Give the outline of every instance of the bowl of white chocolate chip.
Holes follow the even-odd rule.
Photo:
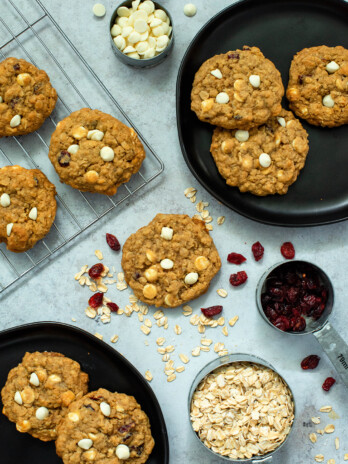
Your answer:
[[[174,36],[173,32],[172,19],[168,11],[159,4],[150,0],[128,0],[121,3],[116,9],[111,17],[110,26],[110,30],[112,45],[114,51],[116,55],[123,63],[140,68],[151,67],[160,63],[168,56],[174,45]]]

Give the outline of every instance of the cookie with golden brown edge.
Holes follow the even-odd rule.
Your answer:
[[[16,165],[14,166],[6,166],[0,169],[0,242],[5,242],[9,251],[22,252],[31,248],[49,232],[55,218],[57,205],[55,198],[56,191],[55,187],[40,170],[36,169],[29,170]]]
[[[57,99],[57,92],[52,86],[49,78],[45,71],[39,69],[32,64],[22,59],[10,57],[0,63],[0,137],[22,135],[30,133],[40,128],[44,121],[52,112],[55,106]]]
[[[141,228],[129,237],[123,246],[122,265],[127,282],[139,299],[148,304],[165,307],[175,307],[198,297],[207,291],[211,281],[221,267],[221,261],[217,250],[204,222],[186,215],[174,214],[159,214],[146,226]]]
[[[75,361],[59,353],[51,352],[34,352],[25,354],[20,364],[9,372],[6,383],[1,392],[3,407],[3,412],[10,420],[16,424],[16,429],[20,432],[26,432],[43,441],[55,440],[57,436],[57,426],[67,412],[70,403],[87,393],[88,375],[81,371],[80,365]]]
[[[248,129],[264,123],[271,117],[281,113],[281,101],[284,91],[280,73],[271,61],[267,59],[257,47],[244,46],[242,50],[230,51],[224,54],[214,56],[203,63],[195,75],[191,96],[191,108],[200,120],[215,125],[229,129]]]
[[[289,82],[286,95],[290,103],[290,108],[300,117],[307,120],[310,124],[330,127],[339,126],[348,123],[348,50],[341,46],[331,47],[325,45],[304,49],[297,53],[294,57],[291,64],[289,76]]]
[[[90,462],[97,464],[120,464],[126,462],[130,464],[145,464],[154,446],[154,442],[148,417],[143,411],[133,396],[120,393],[113,393],[101,387],[99,390],[89,393],[69,406],[69,411],[58,427],[58,437],[56,443],[57,454],[62,458],[64,464],[80,464]]]
[[[82,191],[95,192],[110,195],[114,195],[121,184],[128,182],[131,176],[139,170],[145,157],[145,151],[142,144],[134,130],[128,127],[112,116],[97,110],[84,108],[72,113],[57,124],[56,130],[52,134],[49,151],[49,157],[62,182]]]
[[[283,110],[279,116],[271,118],[262,126],[245,131],[241,130],[234,131],[218,128],[214,130],[210,151],[221,176],[225,178],[228,185],[235,186],[242,192],[249,192],[255,195],[263,196],[273,194],[286,194],[290,185],[296,181],[300,171],[304,166],[309,147],[307,133],[299,121],[289,111]]]

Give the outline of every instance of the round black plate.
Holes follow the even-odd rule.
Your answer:
[[[290,64],[294,54],[304,48],[321,45],[335,46],[341,45],[348,49],[348,4],[341,0],[245,0],[226,8],[208,22],[198,33],[188,48],[181,65],[177,81],[177,120],[180,143],[186,163],[199,182],[217,199],[235,211],[254,220],[269,224],[287,226],[304,226],[324,224],[340,221],[348,218],[348,184],[347,180],[348,152],[348,133],[347,126],[331,129],[319,128],[303,122],[304,127],[308,131],[310,148],[305,167],[286,195],[280,196],[257,197],[247,193],[241,194],[237,188],[227,186],[224,179],[220,176],[209,151],[213,130],[213,126],[200,121],[190,109],[190,96],[194,75],[204,61],[216,54],[223,53],[247,45],[258,46],[280,71],[286,89]],[[283,106],[287,108],[286,100]]]
[[[59,352],[79,362],[83,370],[88,373],[90,378],[89,387],[90,391],[103,387],[111,391],[122,392],[134,396],[148,416],[150,420],[152,432],[155,442],[155,446],[146,464],[169,464],[169,449],[166,425],[158,402],[153,392],[141,374],[121,355],[108,345],[85,331],[68,325],[57,323],[34,323],[7,330],[0,333],[0,390],[5,384],[8,372],[20,362],[26,351],[54,351]],[[16,431],[15,424],[9,421],[4,415],[0,414],[0,434],[2,446],[0,464],[25,464],[29,463],[62,464],[61,459],[56,455],[54,442],[45,443],[28,435]]]

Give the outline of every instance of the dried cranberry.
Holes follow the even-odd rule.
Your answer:
[[[303,77],[303,75],[299,75],[298,78],[298,82],[299,84],[303,84],[304,75]]]
[[[239,265],[244,262],[246,261],[246,259],[243,255],[236,253],[233,252],[228,255],[227,260],[230,263],[234,264]]]
[[[141,274],[137,271],[135,271],[135,273],[133,275],[134,280],[138,280],[141,276]]]
[[[280,316],[276,319],[274,320],[273,325],[279,329],[283,331],[285,331],[289,330],[290,326],[290,323],[288,318],[284,316]]]
[[[106,304],[109,309],[113,312],[118,312],[116,311],[120,308],[119,307],[116,303],[110,302],[109,302]]]
[[[95,309],[100,307],[102,305],[103,301],[103,293],[99,292],[100,293],[95,293],[95,294],[91,296],[88,302],[89,306]]]
[[[86,409],[90,409],[90,410],[94,411],[96,410],[92,407],[93,406],[89,404],[84,406]]]
[[[305,319],[301,316],[295,316],[290,319],[290,325],[292,329],[292,331],[300,332],[304,331],[306,327],[306,323]]]
[[[217,306],[213,306],[206,308],[201,308],[201,310],[205,317],[211,318],[212,317],[221,313],[223,309],[223,306],[219,305],[215,305]]]
[[[264,248],[259,241],[257,242],[255,242],[252,246],[252,251],[255,261],[259,261],[263,257],[264,253]]]
[[[311,294],[307,294],[303,296],[303,302],[310,307],[318,306],[318,304],[316,296]],[[321,301],[320,299],[319,304]]]
[[[93,279],[98,279],[101,275],[104,270],[104,265],[101,263],[97,263],[90,268],[88,272],[89,276]]]
[[[288,301],[292,303],[296,301],[299,295],[299,289],[295,287],[290,287],[286,292],[286,297]]]
[[[21,99],[21,98],[17,96],[12,99],[10,101],[8,105],[9,105],[13,110],[16,105]]]
[[[135,424],[134,422],[131,422],[122,426],[118,429],[118,432],[122,434],[123,433],[127,432],[133,428],[134,428]]]
[[[42,83],[39,83],[35,85],[33,89],[34,93],[37,93],[40,88],[42,87]]]
[[[336,381],[334,378],[330,377],[328,377],[324,382],[322,386],[323,390],[325,391],[329,391]]]
[[[107,233],[106,234],[106,239],[107,243],[111,249],[115,251],[119,251],[121,248],[120,244],[118,240],[114,235]]]
[[[282,288],[276,287],[271,287],[269,290],[269,292],[273,298],[274,298],[278,301],[281,301],[283,298],[283,292]]]
[[[316,355],[310,355],[308,356],[302,360],[301,365],[301,367],[303,370],[314,369],[318,366],[320,359],[320,357]]]
[[[245,271],[240,271],[235,274],[231,274],[229,280],[230,284],[233,286],[239,286],[246,282],[246,281],[248,277]]]
[[[231,53],[233,54],[229,54],[228,57],[230,59],[239,59],[240,57],[239,53]]]
[[[241,115],[236,114],[238,115],[234,115],[234,119],[236,120],[240,120],[243,119],[243,116]]]
[[[281,247],[281,253],[285,259],[293,259],[295,256],[295,250],[293,244],[290,242],[284,242]]]
[[[61,167],[65,167],[69,166],[71,158],[71,157],[68,151],[62,150],[58,157],[58,162]]]
[[[267,317],[271,322],[275,320],[278,316],[278,314],[274,308],[268,306],[265,310],[265,313]]]
[[[13,65],[13,69],[16,71],[18,71],[20,69],[20,65],[21,64],[17,63]]]

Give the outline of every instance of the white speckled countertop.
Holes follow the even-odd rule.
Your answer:
[[[166,331],[155,326],[148,337],[142,334],[136,313],[131,318],[113,315],[110,325],[86,318],[84,313],[91,291],[79,286],[73,276],[85,264],[93,265],[97,260],[93,250],[100,249],[104,254],[104,263],[120,271],[120,255],[111,251],[105,243],[105,232],[114,233],[123,244],[128,235],[149,222],[157,212],[195,214],[195,206],[182,194],[185,188],[192,186],[198,188],[197,199],[210,202],[208,208],[214,219],[212,235],[223,261],[223,266],[207,294],[190,304],[197,314],[202,306],[223,304],[225,319],[238,315],[240,319],[225,338],[220,328],[207,330],[206,336],[222,343],[232,352],[253,353],[269,361],[286,379],[294,391],[297,407],[297,419],[293,435],[274,460],[277,464],[301,464],[314,462],[315,454],[324,453],[326,461],[335,457],[336,463],[343,462],[343,454],[348,452],[348,414],[347,391],[314,337],[309,335],[295,338],[275,332],[258,315],[255,303],[255,289],[259,278],[266,269],[282,259],[278,248],[285,241],[292,241],[296,249],[296,257],[316,263],[326,271],[334,284],[336,301],[331,321],[340,331],[341,336],[348,341],[347,294],[346,278],[348,251],[348,222],[313,228],[284,228],[262,225],[238,215],[220,204],[203,190],[187,168],[180,149],[176,127],[175,100],[176,77],[181,58],[194,35],[213,14],[233,2],[226,0],[195,0],[199,12],[192,19],[183,15],[184,0],[163,0],[163,4],[172,14],[175,25],[176,40],[173,52],[163,65],[145,71],[130,69],[116,60],[105,32],[116,1],[104,0],[107,11],[106,18],[96,20],[91,12],[94,0],[44,0],[45,5],[116,98],[165,164],[165,170],[158,179],[104,218],[32,274],[0,297],[0,316],[2,329],[35,321],[59,321],[76,325],[92,333],[100,332],[107,343],[114,333],[120,337],[115,347],[143,373],[149,369],[154,377],[151,384],[161,405],[169,433],[171,464],[194,463],[209,464],[223,462],[218,458],[214,458],[198,444],[191,433],[187,412],[187,398],[190,385],[197,372],[209,361],[216,357],[214,350],[191,359],[184,372],[179,374],[174,382],[167,383],[163,372],[164,364],[157,352],[156,337],[163,336],[176,347],[172,357],[177,365],[181,364],[178,353],[190,353],[202,337],[183,315],[180,308],[166,311],[170,325]],[[320,437],[315,445],[309,441],[308,434],[317,428],[310,420],[326,404],[331,404],[341,419],[334,420],[323,414],[322,424],[335,423],[335,434]],[[230,288],[228,278],[234,267],[225,263],[226,255],[232,251],[240,252],[248,258],[244,268],[250,277],[242,288]],[[312,372],[301,371],[300,360],[310,354],[318,354],[322,358],[318,368]],[[112,285],[106,295],[122,307],[127,304],[130,290],[118,291]],[[251,244],[259,240],[266,249],[262,262],[255,263],[250,253]],[[337,383],[327,395],[320,386],[327,376],[337,377]],[[228,297],[223,301],[215,292],[221,287],[228,289]],[[223,214],[227,219],[222,226],[216,226],[216,218]],[[340,437],[341,448],[335,451],[334,439]],[[174,332],[175,323],[183,328],[179,337]],[[149,313],[152,320],[153,308]]]

